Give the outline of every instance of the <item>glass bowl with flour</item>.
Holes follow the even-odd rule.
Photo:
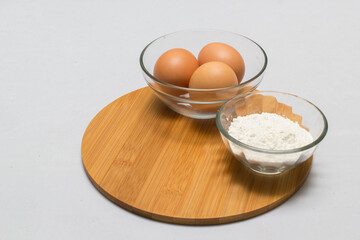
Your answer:
[[[286,93],[271,91],[257,91],[250,94],[237,96],[228,101],[219,109],[216,119],[216,123],[226,146],[236,158],[254,171],[265,174],[277,174],[294,167],[310,158],[318,145],[326,135],[328,127],[327,121],[325,115],[315,105],[304,99],[294,95]]]

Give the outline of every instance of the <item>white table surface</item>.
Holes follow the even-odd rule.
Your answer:
[[[238,1],[174,1],[158,0],[148,1],[52,0],[0,0],[0,239],[264,239],[360,239],[359,221],[360,211],[360,133],[359,127],[360,77],[360,6],[357,0],[341,1]],[[289,200],[272,211],[248,220],[230,224],[202,227],[174,225],[150,220],[130,213],[107,200],[91,184],[83,169],[80,151],[82,137],[86,127],[95,114],[113,100],[136,89],[146,86],[139,65],[139,54],[148,42],[163,34],[190,28],[209,28],[227,30],[240,33],[253,39],[263,46],[269,57],[269,63],[263,82],[258,89],[284,91],[297,94],[313,102],[324,111],[329,123],[328,134],[315,153],[312,170],[304,186]]]

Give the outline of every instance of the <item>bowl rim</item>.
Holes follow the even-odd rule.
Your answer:
[[[262,47],[257,43],[251,39],[243,35],[229,31],[212,29],[190,29],[188,30],[182,30],[169,33],[159,37],[155,39],[148,44],[146,46],[142,51],[140,55],[139,62],[140,60],[140,65],[144,73],[153,80],[163,85],[174,88],[175,89],[190,91],[199,91],[203,92],[212,91],[225,90],[244,86],[248,84],[256,79],[264,73],[268,63],[268,58],[266,53]],[[246,81],[236,85],[228,87],[222,88],[204,89],[190,88],[178,86],[162,81],[158,79],[149,72],[145,66],[143,59],[146,51],[151,45],[157,41],[170,35],[186,32],[197,32],[195,31],[208,32],[220,32],[237,35],[248,40],[252,42],[257,46],[258,46],[264,56],[264,63],[260,71],[253,77]]]
[[[262,153],[275,154],[288,154],[301,152],[317,146],[324,138],[326,136],[328,129],[328,122],[326,117],[322,111],[314,104],[306,99],[298,96],[294,94],[284,92],[276,91],[268,91],[259,90],[236,96],[230,99],[223,104],[217,112],[216,117],[216,124],[221,134],[229,140],[234,143],[240,146],[250,150]],[[229,134],[223,127],[220,120],[220,116],[222,111],[227,104],[240,98],[248,96],[254,94],[260,94],[262,93],[275,93],[280,94],[287,95],[298,98],[308,103],[318,110],[323,119],[324,126],[322,131],[318,138],[314,140],[310,143],[304,146],[297,148],[282,150],[273,150],[255,147],[244,143],[236,139]]]

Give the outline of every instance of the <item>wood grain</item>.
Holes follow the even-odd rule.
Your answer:
[[[216,127],[215,120],[197,120],[184,117],[170,110],[158,100],[148,87],[135,91],[119,98],[101,110],[91,122],[84,133],[81,150],[84,168],[90,180],[99,191],[110,200],[122,207],[137,214],[153,219],[173,223],[199,225],[218,224],[236,221],[255,216],[268,211],[284,202],[298,190],[305,180],[310,170],[312,159],[306,161],[293,169],[281,174],[269,176],[256,174],[240,163],[228,152],[223,143]],[[284,106],[277,106],[283,111]]]

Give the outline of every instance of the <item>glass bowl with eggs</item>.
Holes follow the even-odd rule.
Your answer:
[[[158,38],[151,42],[145,47],[140,56],[140,64],[145,79],[148,85],[162,102],[166,104],[169,108],[182,115],[193,118],[202,119],[215,118],[218,110],[226,101],[236,96],[254,91],[261,82],[267,65],[267,56],[264,50],[256,43],[247,37],[231,32],[215,30],[187,30],[169,34]]]
[[[319,143],[324,139],[328,129],[327,119],[320,109],[310,102],[298,96],[287,93],[271,91],[256,91],[244,95],[235,97],[225,103],[219,110],[216,117],[216,123],[221,135],[222,139],[226,146],[235,157],[238,160],[254,171],[263,174],[277,174],[290,169],[305,161],[311,157]]]

